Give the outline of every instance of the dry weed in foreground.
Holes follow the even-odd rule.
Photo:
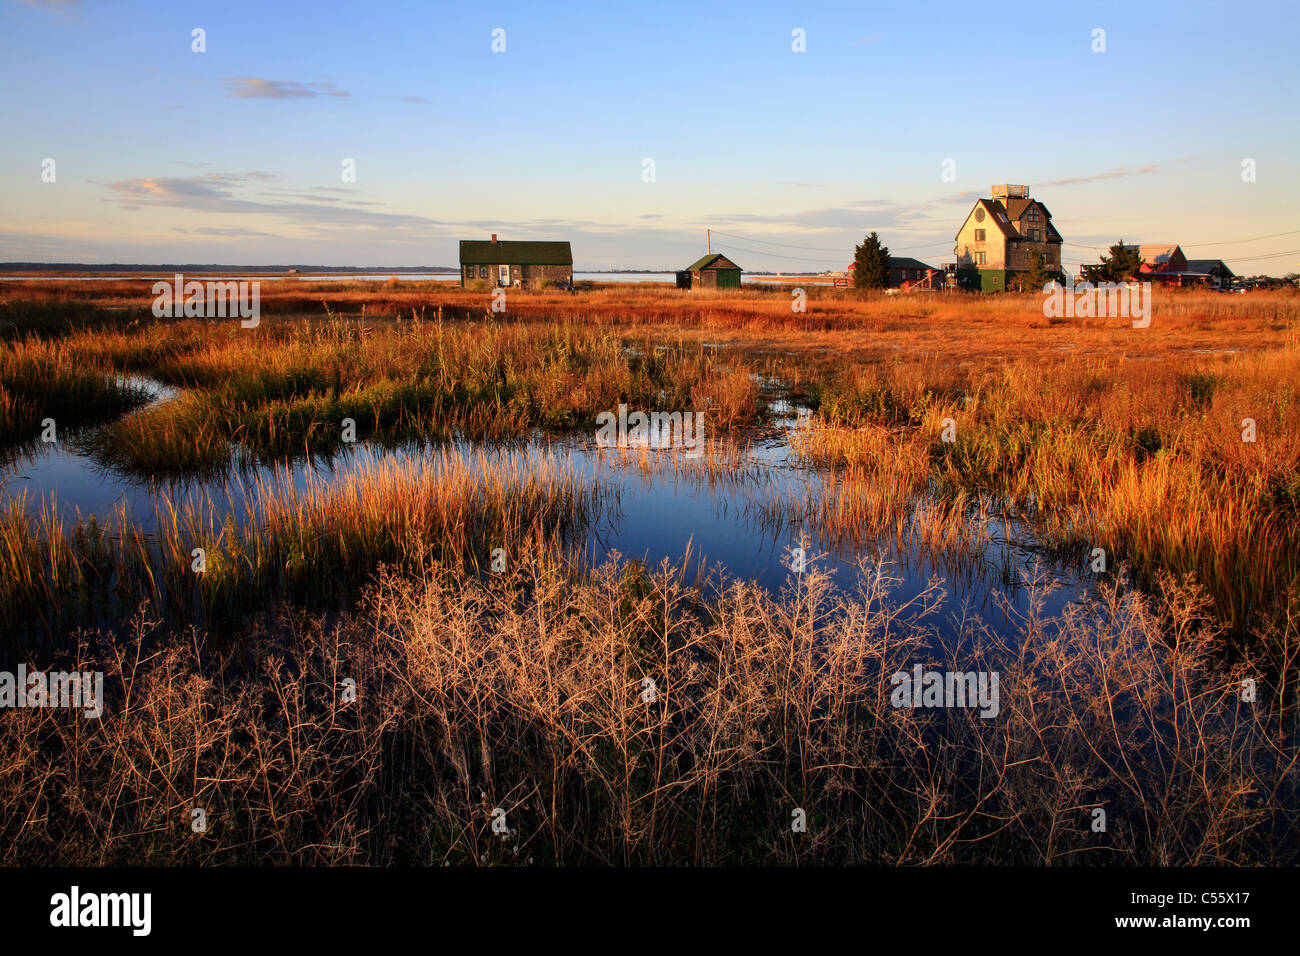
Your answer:
[[[1206,664],[1216,637],[1197,589],[1165,579],[1160,602],[1115,590],[1050,622],[1031,610],[1014,639],[975,634],[966,650],[935,650],[918,619],[938,596],[933,589],[901,607],[891,603],[888,569],[865,564],[857,593],[836,592],[825,575],[809,573],[779,598],[745,581],[703,595],[667,566],[651,574],[610,562],[580,583],[550,566],[525,568],[481,584],[436,567],[414,576],[383,572],[353,615],[338,623],[289,620],[280,639],[252,638],[241,655],[216,660],[203,645],[146,651],[149,623],[139,619],[135,646],[81,647],[81,667],[104,666],[110,690],[107,713],[97,721],[62,710],[15,710],[0,714],[0,841],[4,864],[221,863],[683,864],[756,863],[1240,864],[1297,862],[1295,734],[1263,687],[1254,705],[1239,701],[1244,668],[1216,675]],[[1000,709],[992,720],[973,710],[905,710],[890,705],[890,676],[915,666],[1000,672]],[[193,831],[194,809],[204,810],[205,832]],[[791,828],[801,810],[807,830]]]

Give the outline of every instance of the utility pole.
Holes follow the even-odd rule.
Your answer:
[[[706,231],[706,243],[707,253],[711,255],[711,228]]]

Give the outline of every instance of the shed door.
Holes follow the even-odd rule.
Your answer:
[[[503,286],[509,286],[510,282],[509,265],[499,265],[499,284]]]

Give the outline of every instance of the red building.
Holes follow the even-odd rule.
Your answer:
[[[1146,244],[1138,247],[1143,262],[1138,278],[1164,285],[1175,286],[1209,285],[1217,288],[1227,286],[1233,278],[1233,272],[1220,260],[1188,260],[1177,244]]]
[[[1139,251],[1142,261],[1140,272],[1144,274],[1179,274],[1187,271],[1187,260],[1177,244],[1144,244],[1139,246]]]

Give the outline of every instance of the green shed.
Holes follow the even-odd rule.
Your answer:
[[[714,288],[718,289],[729,288],[740,289],[742,269],[722,254],[707,254],[685,269],[677,272],[677,287],[684,289]]]

